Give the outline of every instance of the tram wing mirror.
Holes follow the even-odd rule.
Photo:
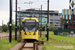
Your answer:
[[[23,27],[22,28],[23,30]]]
[[[47,37],[47,34],[45,34],[45,37]]]
[[[24,30],[24,27],[22,27],[22,30]]]

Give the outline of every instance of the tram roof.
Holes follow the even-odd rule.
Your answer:
[[[21,21],[24,22],[26,20],[36,20],[36,22],[40,22],[35,18],[25,18]]]

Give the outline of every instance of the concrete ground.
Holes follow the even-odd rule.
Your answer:
[[[8,50],[18,50],[18,49],[21,45],[23,43],[20,42]]]
[[[0,40],[5,39],[9,39],[9,34],[7,33],[0,33]],[[15,38],[15,34],[12,34],[12,38]],[[18,34],[17,37],[20,37]]]
[[[7,33],[0,33],[0,37],[3,36],[9,36],[9,34]],[[11,34],[14,35],[16,34]]]
[[[27,44],[24,46],[25,47],[21,49],[23,50],[33,50],[33,43],[25,43]],[[19,48],[22,44],[23,43],[21,39],[21,42],[20,42],[8,50],[18,50]],[[38,45],[38,50],[42,50],[43,45]]]

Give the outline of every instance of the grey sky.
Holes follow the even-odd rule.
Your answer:
[[[27,9],[30,8],[40,8],[42,3],[43,9],[43,10],[47,10],[47,0],[18,0],[18,4],[17,4],[19,8],[20,6],[21,10]],[[4,22],[5,25],[9,20],[9,0],[0,0],[0,25],[2,25],[2,19]],[[62,12],[62,9],[68,9],[69,7],[69,0],[50,0],[50,10],[59,10],[57,11]],[[35,2],[32,4],[24,4],[24,2],[29,2],[30,1]],[[15,0],[13,0],[13,10],[15,10]],[[13,11],[13,18],[15,21],[15,13]]]
[[[8,1],[9,2],[8,0],[0,0],[0,11],[8,11],[9,10],[9,6],[7,5],[9,5]]]

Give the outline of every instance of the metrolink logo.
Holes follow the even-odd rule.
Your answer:
[[[69,5],[71,9],[75,9],[75,0],[70,0],[70,1]]]
[[[73,8],[75,4],[73,0],[71,4]]]

